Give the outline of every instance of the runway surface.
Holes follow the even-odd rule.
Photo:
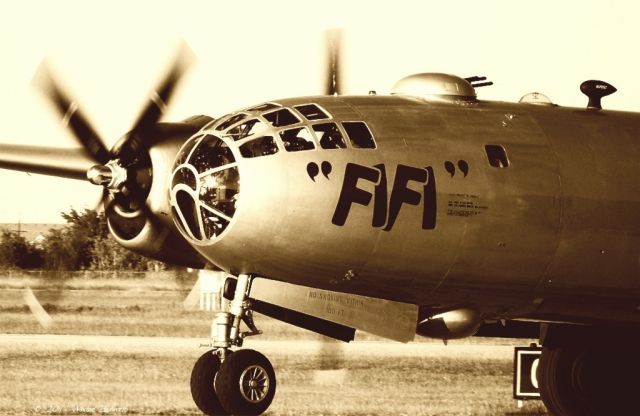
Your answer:
[[[203,349],[209,342],[209,338],[148,337],[126,336],[70,335],[28,334],[0,334],[0,347],[25,351],[82,349],[86,350],[118,352],[155,351],[160,352],[182,350],[186,353]],[[459,357],[491,359],[510,359],[513,355],[513,345],[475,345],[450,343],[448,346],[437,342],[415,342],[404,344],[392,342],[355,341],[350,343],[340,343],[345,354],[356,354],[363,353],[388,357],[407,356],[444,357]],[[253,349],[266,353],[282,353],[288,351],[295,354],[316,353],[323,343],[318,340],[264,340],[247,338],[243,347]]]

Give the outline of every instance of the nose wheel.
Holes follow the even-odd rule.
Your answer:
[[[225,359],[222,363],[217,353],[213,350],[209,351],[201,356],[193,367],[191,378],[191,391],[194,402],[201,411],[208,415],[259,415],[266,411],[274,397],[276,389],[276,381],[274,369],[267,358],[262,354],[254,350],[247,349],[234,352],[228,351]]]
[[[276,387],[275,373],[272,366],[266,357],[257,351],[248,349],[236,351],[225,359],[215,379],[215,390],[222,405],[230,414],[257,415],[265,412],[274,398]]]
[[[208,415],[258,415],[266,411],[274,397],[276,389],[276,379],[274,370],[268,359],[257,351],[248,349],[233,351],[230,347],[241,347],[245,337],[260,334],[253,322],[249,295],[252,277],[247,275],[240,275],[234,284],[226,284],[229,288],[228,292],[234,292],[229,311],[217,313],[212,325],[212,337],[214,349],[202,355],[193,367],[191,379],[191,392],[195,403],[201,411]],[[247,325],[249,331],[243,333],[240,329],[241,322]]]
[[[199,409],[204,413],[208,415],[225,415],[229,414],[223,407],[215,391],[214,382],[221,365],[220,359],[218,355],[215,351],[211,350],[202,355],[196,362],[192,371],[190,383],[192,398]]]

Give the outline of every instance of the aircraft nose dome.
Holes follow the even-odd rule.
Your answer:
[[[443,73],[421,73],[408,76],[398,81],[392,89],[391,94],[411,96],[436,101],[455,101],[459,100],[468,101],[475,101],[476,97],[476,93],[474,87],[466,80],[457,76]]]
[[[234,154],[225,141],[213,134],[203,134],[191,138],[183,146],[179,152],[172,172],[170,195],[173,219],[181,232],[185,237],[198,243],[209,242],[216,239],[222,235],[229,225],[236,211],[236,207],[239,195],[239,173]]]

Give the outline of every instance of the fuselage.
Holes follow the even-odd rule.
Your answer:
[[[401,96],[324,96],[277,100],[278,107],[243,111],[208,124],[184,146],[183,163],[208,134],[210,146],[227,147],[233,159],[192,172],[197,178],[177,199],[176,186],[184,176],[174,175],[171,193],[177,224],[199,252],[216,265],[233,273],[249,273],[298,284],[430,306],[469,305],[492,317],[581,322],[605,321],[640,322],[640,188],[637,178],[640,173],[640,116],[630,113],[495,102],[456,104],[432,102]],[[345,145],[328,144],[327,127],[318,125],[335,124]],[[317,104],[327,117],[307,116],[297,108],[309,104]],[[241,136],[239,127],[256,118],[263,127]],[[221,209],[223,216],[213,220],[216,210],[197,208],[204,197]],[[257,138],[271,137],[269,152],[262,138],[261,153],[251,153]],[[294,115],[293,120],[275,119],[273,114],[285,107]],[[313,145],[297,146],[305,138]],[[291,130],[301,136],[291,141]]]

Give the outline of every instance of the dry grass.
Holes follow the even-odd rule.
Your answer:
[[[277,415],[531,415],[545,414],[540,402],[529,402],[519,411],[511,396],[512,358],[509,347],[485,355],[477,354],[472,347],[452,350],[442,350],[437,354],[396,354],[367,349],[322,350],[314,352],[285,343],[283,347],[264,351],[277,369],[278,392],[268,414]],[[68,347],[51,348],[34,345],[16,350],[4,344],[0,339],[0,414],[113,414],[198,414],[190,396],[188,382],[192,365],[203,350],[197,348],[156,350],[134,349],[130,351]],[[139,279],[119,279],[100,277],[84,281],[79,277],[61,281],[30,277],[18,279],[14,276],[0,278],[0,333],[54,333],[58,334],[205,337],[209,334],[211,312],[184,312],[181,304],[193,282],[173,280],[165,275],[153,276]],[[317,335],[259,316],[257,325],[266,332],[260,339],[306,339],[317,344]],[[22,290],[28,283],[54,319],[55,325],[47,331],[39,326],[22,301]],[[330,377],[329,381],[318,382],[317,369],[343,367],[344,381],[340,383]],[[496,341],[472,339],[453,344],[481,344],[487,352]],[[515,341],[499,340],[503,344],[516,345]],[[376,339],[369,335],[358,339]]]
[[[516,414],[523,415],[544,414],[540,403],[529,403],[520,412],[511,398],[511,363],[509,359],[475,359],[471,350],[467,358],[404,356],[386,357],[381,353],[367,350],[355,353],[346,348],[341,361],[345,376],[341,384],[330,381],[320,384],[315,381],[317,371],[327,359],[320,354],[308,354],[308,349],[287,351],[278,348],[267,352],[277,371],[278,391],[268,415],[496,415]],[[56,349],[47,353],[31,351],[12,352],[0,347],[2,362],[0,414],[88,414],[78,409],[97,408],[92,414],[100,414],[99,407],[126,409],[126,414],[197,414],[189,393],[188,380],[193,363],[202,350],[172,350],[157,354],[153,351],[113,352],[82,349]]]

